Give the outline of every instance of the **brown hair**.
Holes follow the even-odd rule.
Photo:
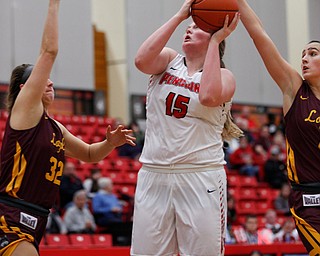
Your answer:
[[[10,114],[12,109],[12,108],[18,95],[20,91],[20,86],[23,81],[22,80],[22,76],[23,78],[24,74],[28,67],[33,66],[30,64],[23,64],[14,68],[11,75],[9,87],[7,97],[7,109]]]
[[[220,66],[221,68],[225,68],[225,62],[224,64],[223,57],[225,52],[226,44],[225,40],[223,40],[219,45],[219,50],[220,62]]]

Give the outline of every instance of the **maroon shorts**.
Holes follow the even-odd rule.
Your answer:
[[[296,224],[297,229],[299,233],[300,238],[308,252],[320,252],[320,243],[319,239],[320,235],[320,206],[317,205],[318,199],[316,198],[320,197],[320,193],[315,193],[305,192],[297,190],[292,190],[289,201],[292,214]]]
[[[40,210],[28,206],[18,205],[18,206],[11,202],[8,203],[1,200],[0,203],[0,251],[11,244],[10,243],[23,239],[32,243],[33,243],[37,250],[39,250],[39,245],[42,238],[45,232],[46,228],[47,218],[49,211],[44,209]]]

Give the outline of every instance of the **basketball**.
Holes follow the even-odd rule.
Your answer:
[[[195,0],[191,7],[191,15],[193,20],[198,27],[203,30],[210,33],[216,32],[218,30],[223,27],[226,15],[229,15],[229,25],[238,11],[237,0]]]

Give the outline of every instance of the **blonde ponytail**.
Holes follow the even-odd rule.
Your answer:
[[[232,140],[233,139],[237,139],[243,136],[244,136],[243,132],[233,121],[230,110],[229,110],[227,114],[227,118],[222,132],[222,139],[228,142]]]

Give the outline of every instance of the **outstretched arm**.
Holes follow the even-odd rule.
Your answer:
[[[186,0],[178,12],[168,21],[158,29],[149,37],[145,40],[138,50],[135,59],[135,64],[138,69],[142,72],[149,74],[158,74],[164,71],[168,64],[177,54],[177,52],[169,48],[165,47],[168,41],[179,24],[190,16],[190,6],[194,0]]]
[[[50,0],[49,2],[48,11],[44,27],[42,38],[40,53],[32,72],[25,85],[21,85],[22,87],[13,107],[10,122],[13,127],[20,129],[26,129],[35,126],[38,122],[43,112],[42,96],[46,89],[52,68],[58,52],[58,16],[60,0]]]
[[[123,125],[119,125],[115,130],[111,131],[110,124],[107,128],[106,133],[106,139],[100,142],[89,144],[81,140],[69,132],[62,124],[57,122],[63,133],[65,140],[65,154],[70,157],[76,158],[82,161],[87,162],[98,162],[103,159],[112,152],[115,148],[120,146],[126,143],[132,145],[130,146],[135,146],[135,142],[136,138],[132,136],[132,130],[125,129]]]
[[[286,112],[291,105],[296,93],[302,82],[302,79],[298,72],[291,67],[287,61],[281,56],[278,50],[273,42],[264,29],[262,24],[260,20],[253,10],[248,4],[245,0],[238,0],[239,9],[241,16],[241,20],[253,41],[269,73],[273,79],[277,84],[281,90],[283,94],[284,98],[284,111]]]

